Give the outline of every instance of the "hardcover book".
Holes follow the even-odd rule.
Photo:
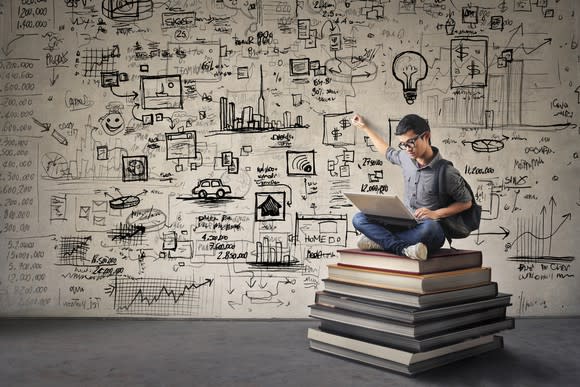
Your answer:
[[[339,249],[339,265],[343,265],[355,267],[370,268],[420,274],[425,274],[477,267],[481,267],[482,263],[482,251],[468,250],[442,249],[434,253],[429,255],[428,259],[421,261],[402,256],[381,251],[372,251],[356,249]]]
[[[446,291],[425,294],[421,294],[356,283],[352,283],[327,279],[323,279],[325,290],[331,292],[349,296],[354,296],[377,301],[386,302],[415,307],[422,308],[456,304],[473,300],[494,297],[497,293],[497,283],[493,282],[486,284]]]
[[[484,321],[495,320],[505,317],[506,307],[498,307],[462,314],[446,317],[448,318],[430,320],[419,323],[412,324],[347,310],[315,304],[310,306],[311,311],[310,316],[318,319],[338,322],[347,325],[356,326],[409,337],[422,337],[435,334]]]
[[[321,305],[354,312],[362,313],[411,324],[463,314],[496,307],[506,307],[510,305],[510,301],[511,295],[501,293],[492,298],[473,300],[453,305],[431,307],[427,308],[421,308],[385,302],[376,301],[354,296],[348,296],[326,291],[318,291],[315,296],[315,303]]]
[[[508,317],[500,319],[482,322],[422,337],[412,337],[394,334],[380,330],[345,324],[329,320],[321,320],[319,329],[326,332],[367,342],[379,345],[403,350],[415,353],[427,351],[480,336],[494,334],[500,331],[514,328],[514,319]]]
[[[473,356],[503,347],[503,338],[491,335],[479,337],[420,353],[415,353],[377,345],[328,333],[315,329],[309,329],[308,334],[311,349],[331,354],[341,357],[384,368],[409,375],[412,375],[468,357]]]
[[[491,272],[490,268],[473,268],[427,274],[410,274],[383,270],[360,268],[332,264],[328,266],[329,279],[345,282],[371,286],[375,286],[416,293],[423,294],[444,291],[485,284],[491,282]]]

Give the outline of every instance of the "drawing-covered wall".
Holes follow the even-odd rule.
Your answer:
[[[322,290],[327,265],[337,261],[336,249],[354,245],[357,236],[350,222],[355,211],[341,193],[347,191],[402,195],[401,171],[389,164],[350,120],[358,112],[395,144],[394,127],[403,114],[417,113],[429,119],[434,144],[467,178],[484,210],[480,229],[467,239],[454,241],[455,247],[480,249],[501,291],[514,294],[510,315],[576,315],[580,313],[578,248],[580,68],[578,3],[574,0],[278,0],[0,0],[0,316],[226,317],[306,317],[316,290]]]

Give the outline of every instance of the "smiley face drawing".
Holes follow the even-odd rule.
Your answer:
[[[123,109],[123,106],[119,103],[112,102],[107,105],[108,113],[101,117],[99,121],[104,132],[110,136],[114,136],[122,132],[125,128],[125,122],[123,117],[120,111]]]

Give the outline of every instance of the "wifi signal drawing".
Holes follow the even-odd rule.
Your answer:
[[[316,175],[315,162],[315,154],[314,150],[310,151],[286,151],[287,169],[287,176],[312,176]]]

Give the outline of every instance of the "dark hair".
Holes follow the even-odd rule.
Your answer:
[[[419,135],[424,133],[430,131],[429,123],[423,118],[415,114],[408,114],[401,119],[398,124],[396,128],[395,135],[401,135],[410,130],[414,130],[415,134]]]

